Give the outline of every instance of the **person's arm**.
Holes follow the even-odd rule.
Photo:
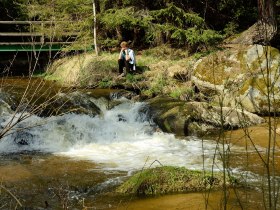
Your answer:
[[[129,53],[128,50],[129,49],[125,50],[125,53],[126,61],[128,61],[132,58],[131,57]]]
[[[135,60],[134,51],[130,49],[129,52],[129,56],[130,62],[131,64],[135,64]]]
[[[122,48],[119,54],[119,59],[118,57],[119,61],[122,57],[122,50],[123,52]]]

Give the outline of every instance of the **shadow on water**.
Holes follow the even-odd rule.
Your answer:
[[[62,51],[25,51],[27,52],[21,51],[9,51],[1,52],[0,50],[0,76],[27,76],[31,74],[34,75],[40,74],[44,73],[47,66],[48,65],[54,60],[68,55],[78,54],[84,51],[75,50],[77,51],[64,52]]]
[[[27,76],[32,72],[36,74],[42,73],[50,60],[55,54],[56,53],[51,54],[48,52],[0,52],[0,70],[1,76]]]
[[[107,173],[98,169],[95,163],[84,161],[74,161],[67,158],[44,154],[32,154],[27,153],[23,154],[14,154],[1,157],[0,172],[0,177],[3,184],[21,200],[25,207],[29,207],[32,209],[44,208],[48,206],[55,209],[59,209],[65,204],[72,208],[75,207],[81,209],[82,205],[81,204],[82,198],[90,198],[95,201],[96,194],[101,194],[111,188],[110,184],[98,189],[97,186],[113,178],[127,175],[123,172]],[[9,203],[12,198],[6,195],[6,200],[4,196],[1,197],[1,204]]]

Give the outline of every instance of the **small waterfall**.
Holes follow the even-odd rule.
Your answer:
[[[100,109],[102,113],[95,117],[84,114],[67,114],[60,116],[54,116],[47,118],[43,118],[36,116],[32,116],[21,123],[8,135],[1,140],[0,145],[0,153],[15,153],[25,151],[36,151],[52,153],[67,156],[72,158],[92,161],[96,163],[100,169],[128,171],[138,170],[144,167],[156,166],[160,164],[165,165],[184,166],[190,169],[202,169],[203,161],[206,169],[211,170],[216,144],[210,141],[204,141],[202,146],[202,141],[194,137],[190,137],[182,140],[176,139],[174,135],[165,133],[158,131],[153,123],[149,121],[146,116],[142,111],[146,105],[140,102],[133,102],[123,99],[116,99],[118,105],[111,109],[106,109],[108,101],[100,99],[91,99]],[[7,115],[1,118],[1,127],[5,126],[11,116]],[[219,163],[215,162],[216,166],[219,167]]]

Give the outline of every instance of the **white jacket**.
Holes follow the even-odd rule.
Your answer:
[[[132,64],[133,64],[133,70],[136,70],[136,60],[134,52],[132,49],[128,49],[128,53],[130,58],[129,63]]]

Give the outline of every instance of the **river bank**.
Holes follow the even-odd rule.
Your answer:
[[[83,205],[100,209],[140,209],[147,205],[151,205],[146,209],[167,206],[171,209],[181,208],[186,209],[196,206],[205,206],[205,202],[220,208],[220,201],[224,199],[222,190],[208,192],[150,197],[145,198],[133,195],[127,195],[116,193],[115,189],[136,171],[146,168],[158,166],[157,161],[166,166],[182,166],[189,169],[213,171],[222,170],[223,160],[219,154],[222,150],[221,140],[227,145],[229,168],[230,172],[242,177],[249,188],[236,188],[238,196],[229,190],[231,196],[228,205],[241,210],[240,201],[250,209],[255,209],[263,204],[261,197],[263,193],[256,193],[256,189],[261,189],[265,175],[264,166],[258,154],[265,155],[268,144],[267,140],[268,132],[266,124],[246,128],[251,134],[253,141],[249,141],[244,134],[244,129],[234,130],[227,132],[225,137],[213,136],[198,137],[194,136],[176,136],[158,130],[143,110],[145,103],[121,98],[117,91],[105,90],[92,90],[82,89],[78,92],[75,88],[73,98],[79,99],[79,104],[93,102],[99,107],[100,113],[94,116],[83,113],[66,113],[48,118],[32,115],[16,128],[25,128],[3,138],[0,143],[1,157],[0,172],[3,186],[7,187],[21,202],[24,206],[32,208],[53,208],[62,209],[66,204],[72,208],[82,209]],[[11,78],[7,80],[8,90],[13,90],[19,94],[29,82],[20,79]],[[47,82],[42,90],[52,90],[54,94],[60,93],[63,89],[52,82]],[[14,114],[12,110],[1,115],[1,126],[5,125],[6,120]],[[12,205],[13,199],[8,192],[2,198],[4,205]],[[275,167],[278,168],[279,147],[275,151]],[[83,91],[89,94],[84,102]],[[185,202],[187,199],[195,199],[194,203]],[[41,84],[39,79],[35,79],[35,84]],[[278,178],[279,172],[275,170],[275,174]],[[30,93],[34,93],[34,89],[30,89]],[[72,92],[66,92],[69,97]],[[210,195],[209,200],[204,197]],[[32,196],[36,194],[36,200]]]
[[[246,112],[241,108],[239,113],[232,102],[227,109],[217,105],[217,100],[223,96],[223,87],[228,91],[228,76],[225,83],[214,83],[214,87],[206,82],[201,83],[202,77],[188,80],[180,74],[176,74],[178,63],[184,63],[181,68],[186,69],[187,59],[171,62],[167,69],[165,62],[152,59],[154,63],[145,65],[150,69],[138,74],[117,79],[117,72],[113,69],[98,69],[103,72],[100,78],[86,73],[90,80],[82,85],[80,76],[86,68],[81,62],[77,62],[76,58],[66,58],[66,63],[57,63],[56,72],[45,75],[50,81],[39,78],[30,80],[7,78],[2,81],[1,124],[3,129],[11,119],[28,116],[0,141],[1,160],[4,184],[19,198],[26,207],[35,208],[43,208],[54,206],[59,209],[66,205],[79,209],[85,205],[105,209],[117,209],[126,208],[127,203],[132,208],[140,209],[142,205],[161,206],[165,198],[177,201],[181,204],[165,204],[171,208],[192,208],[182,204],[184,195],[150,198],[119,194],[114,191],[117,187],[135,172],[152,165],[155,160],[166,166],[178,166],[201,171],[223,171],[244,178],[245,188],[236,188],[234,193],[229,189],[210,193],[213,197],[213,205],[223,206],[225,201],[236,209],[246,207],[253,209],[263,205],[271,191],[267,190],[267,174],[264,159],[268,155],[267,151],[273,151],[274,182],[279,179],[279,156],[278,135],[271,135],[277,128],[277,117],[272,127],[267,127],[269,121],[251,113],[247,116],[256,116],[257,123],[247,124],[248,120],[240,120]],[[198,135],[188,132],[191,123],[211,125],[216,129],[210,136],[208,132]],[[183,97],[181,93],[174,98],[168,91],[177,85],[188,91],[185,85],[190,85],[192,91],[187,92],[193,97]],[[197,206],[205,205],[206,199],[198,201],[199,197],[205,198],[205,193],[186,194],[187,198],[197,199]],[[66,69],[66,74],[59,76],[64,81],[72,81],[67,85],[55,78],[56,73],[62,73]],[[7,206],[11,200],[10,194],[6,193],[3,201]],[[244,94],[249,86],[250,91],[257,91],[245,82],[245,88],[240,92]],[[71,60],[73,65],[77,64],[82,67],[74,74],[75,68],[67,62]],[[39,194],[37,201],[30,199],[29,194]],[[98,63],[89,59],[89,67],[96,67]],[[152,105],[152,100],[158,100],[152,111],[148,104]],[[75,80],[67,80],[67,75],[73,76],[78,75]],[[162,100],[154,97],[158,95],[169,97]],[[235,126],[225,126],[227,122],[235,122]],[[11,173],[16,171],[18,175],[11,179]],[[112,80],[102,79],[113,74]],[[110,89],[95,89],[104,85]],[[191,110],[193,115],[181,115]],[[205,68],[200,67],[197,72],[203,72]],[[174,66],[173,76],[168,75]],[[139,88],[143,81],[145,85],[143,89]],[[224,112],[224,118],[216,114]],[[7,95],[5,91],[11,91],[12,95]],[[176,133],[174,128],[179,129],[181,133]],[[201,59],[198,64],[208,61]],[[116,88],[126,88],[125,92]],[[238,72],[234,77],[241,78]],[[233,197],[224,197],[228,193]],[[241,114],[232,115],[233,111]],[[265,200],[260,199],[264,195]],[[228,71],[226,67],[222,69]],[[223,80],[221,76],[219,82]]]
[[[123,89],[134,91],[143,99],[152,98],[156,96],[165,96],[184,101],[193,101],[206,102],[212,105],[218,105],[222,104],[223,107],[237,108],[261,115],[266,115],[271,111],[278,112],[279,95],[279,89],[280,79],[278,75],[280,52],[276,49],[268,46],[256,45],[236,45],[227,45],[220,49],[204,54],[195,54],[189,57],[182,50],[169,48],[165,46],[155,48],[140,52],[137,56],[137,61],[138,71],[134,74],[129,74],[125,77],[119,77],[117,63],[117,53],[104,53],[97,57],[93,54],[87,53],[64,58],[56,61],[47,69],[45,79],[55,81],[65,86],[92,88],[100,88]],[[269,108],[266,96],[269,90],[274,96],[273,110]]]
[[[189,57],[180,49],[174,49],[163,46],[139,52],[137,60],[138,71],[134,74],[129,74],[125,77],[119,77],[116,59],[118,53],[105,53],[98,56],[89,53],[68,57],[56,61],[48,68],[44,78],[69,87],[124,89],[132,92],[129,98],[138,101],[146,101],[150,100],[150,104],[154,105],[158,103],[156,110],[161,113],[157,114],[153,118],[163,131],[180,135],[197,135],[201,136],[217,132],[217,128],[222,127],[227,130],[258,124],[264,121],[255,115],[265,116],[272,112],[279,114],[279,91],[277,87],[280,83],[279,76],[276,76],[279,66],[278,61],[280,54],[278,50],[269,46],[253,45],[235,45],[224,46],[220,49],[206,54],[195,54]],[[266,99],[268,94],[273,96],[273,102]],[[165,100],[152,99],[156,97],[168,98]],[[274,85],[270,89],[270,84]]]

